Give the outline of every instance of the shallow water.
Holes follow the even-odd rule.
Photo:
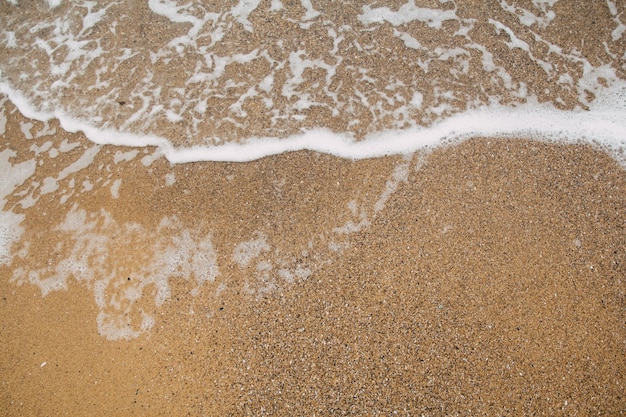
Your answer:
[[[221,2],[210,6],[199,2],[178,3],[170,0],[152,0],[139,3],[109,2],[105,7],[94,2],[3,2],[1,15],[2,89],[27,116],[41,119],[58,118],[66,129],[84,131],[93,142],[142,146],[148,144],[182,147],[247,143],[254,138],[267,139],[245,148],[223,148],[220,153],[195,149],[177,160],[211,159],[232,160],[248,159],[298,148],[311,148],[348,157],[371,156],[413,148],[460,136],[480,135],[494,129],[486,120],[453,119],[455,126],[428,133],[419,130],[471,110],[523,108],[527,118],[515,125],[520,113],[507,111],[509,127],[498,126],[496,134],[517,133],[555,109],[576,111],[589,108],[598,94],[607,89],[617,96],[609,100],[623,111],[623,88],[612,88],[625,75],[623,5],[613,1],[569,4],[557,1],[491,2],[480,5],[459,1],[396,2],[383,7],[365,2],[341,5],[331,2]],[[384,145],[373,151],[359,151],[351,142],[379,136],[384,131]],[[594,27],[587,33],[572,34],[574,27]],[[413,132],[411,139],[396,137],[399,130]],[[544,126],[539,126],[534,134],[543,134]],[[397,141],[413,142],[398,148]],[[301,141],[293,137],[308,133]],[[537,103],[550,103],[549,110]]]

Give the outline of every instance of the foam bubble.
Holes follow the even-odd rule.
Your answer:
[[[186,4],[182,6],[178,6],[176,1],[168,0],[149,0],[148,4],[150,8],[154,13],[167,18],[174,23],[190,23],[195,26],[199,24],[201,21],[189,13],[185,13],[190,6],[190,4]]]
[[[626,30],[626,25],[623,24],[620,19],[620,16],[623,15],[623,11],[619,13],[615,2],[611,0],[606,0],[606,2],[610,12],[614,17],[614,21],[616,24],[616,26],[612,33],[612,40],[615,41],[619,40],[623,35]]]
[[[100,311],[96,319],[98,330],[100,334],[110,340],[129,340],[138,337],[141,333],[140,331],[134,330],[130,321],[127,317],[121,317],[118,315],[112,315],[102,311]]]
[[[0,264],[10,265],[13,255],[11,249],[12,245],[20,239],[23,233],[23,229],[20,225],[24,218],[24,215],[8,212],[0,211]]]
[[[18,154],[14,150],[6,149],[0,152],[0,178],[3,178],[0,182],[0,203],[4,206],[4,198],[13,192],[17,186],[21,185],[25,180],[34,174],[36,167],[36,162],[34,158],[14,165],[9,161]]]
[[[458,20],[455,10],[445,10],[425,8],[416,6],[414,1],[410,1],[400,7],[397,12],[393,12],[387,7],[372,8],[368,5],[363,6],[363,10],[362,14],[358,16],[359,21],[367,25],[368,24],[388,22],[395,26],[403,25],[413,21],[418,21],[429,24],[427,26],[437,29],[441,29],[443,21],[450,20]]]
[[[94,26],[103,19],[101,18],[106,14],[107,8],[111,6],[109,5],[93,12],[93,9],[96,4],[95,2],[85,2],[84,5],[88,10],[87,14],[83,18],[83,27],[81,33]],[[57,0],[59,4],[61,0]]]
[[[120,179],[116,179],[113,183],[111,187],[110,186],[110,191],[113,199],[118,199],[119,197],[119,190],[121,186],[122,182],[122,180]]]
[[[13,274],[17,282],[29,282],[39,287],[43,295],[67,288],[69,279],[73,279],[90,287],[99,310],[98,327],[101,333],[110,339],[125,339],[137,336],[152,326],[154,319],[137,305],[138,299],[152,293],[155,308],[161,306],[171,295],[169,283],[171,279],[195,280],[195,295],[202,286],[214,282],[219,273],[217,258],[210,234],[205,236],[194,230],[185,230],[175,218],[164,218],[156,230],[150,231],[135,223],[118,223],[109,212],[102,210],[90,213],[74,204],[52,235],[50,244],[58,255],[64,257],[57,262],[51,262],[43,256],[40,264],[29,265],[29,271],[17,270]],[[3,235],[3,229],[21,219],[7,217],[7,213],[0,212],[0,243]],[[138,312],[143,316],[141,323],[136,320]],[[0,251],[0,263],[6,259]]]
[[[270,11],[279,11],[283,9],[284,7],[281,1],[279,0],[272,0],[271,3],[270,7]]]
[[[244,26],[245,30],[251,32],[253,31],[252,26],[248,18],[249,14],[257,8],[261,0],[240,0],[238,4],[231,10],[232,15],[235,17],[238,22]]]
[[[234,249],[232,257],[235,262],[241,267],[246,267],[253,259],[257,257],[263,252],[270,250],[270,248],[266,240],[264,235],[260,235],[255,239],[239,243]]]
[[[129,161],[135,158],[139,152],[138,150],[130,150],[132,151],[124,152],[116,151],[116,153],[114,156],[114,163],[116,164],[123,161]]]
[[[165,181],[168,186],[172,186],[176,182],[176,178],[174,173],[169,173],[165,175]]]
[[[321,13],[313,8],[313,6],[310,0],[301,0],[301,5],[305,8],[306,12],[302,19],[304,21],[310,20],[315,18],[319,16]]]
[[[4,135],[6,128],[7,118],[5,113],[4,104],[5,103],[7,99],[5,98],[0,98],[0,135]],[[1,76],[1,70],[0,72],[0,78]]]
[[[3,209],[6,203],[5,198],[9,195],[20,185],[35,172],[36,162],[34,159],[22,162],[18,164],[13,164],[9,161],[17,154],[8,148],[0,152],[0,185],[0,209]],[[11,249],[13,244],[19,240],[23,233],[23,229],[20,225],[24,218],[23,215],[14,213],[11,211],[0,211],[0,264],[10,265],[13,255]]]

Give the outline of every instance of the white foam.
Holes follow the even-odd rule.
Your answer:
[[[409,34],[405,32],[397,31],[399,30],[394,29],[394,36],[395,36],[399,38],[404,42],[405,46],[409,48],[418,50],[423,48],[423,47],[419,41]]]
[[[7,118],[5,112],[4,103],[8,100],[5,98],[1,99],[0,100],[0,135],[4,135],[6,128]],[[1,76],[1,70],[0,72],[0,78]]]
[[[20,128],[23,134],[26,139],[33,139],[33,135],[30,131],[33,126],[33,122],[23,121],[21,122],[20,123]]]
[[[89,213],[74,205],[55,230],[60,236],[58,247],[66,249],[67,256],[56,263],[49,263],[44,259],[42,263],[29,265],[30,271],[17,270],[13,276],[19,282],[28,281],[40,288],[43,295],[67,288],[70,277],[84,283],[93,290],[94,298],[99,309],[98,328],[109,339],[132,338],[149,329],[155,320],[140,309],[143,319],[141,324],[131,323],[127,320],[138,307],[136,303],[146,292],[147,287],[154,287],[153,297],[155,307],[162,305],[170,296],[169,279],[195,280],[196,291],[206,283],[214,282],[219,272],[211,235],[199,235],[196,230],[185,230],[175,218],[164,218],[157,229],[152,232],[135,223],[119,223],[105,210]],[[127,265],[138,262],[139,266],[128,276]],[[13,224],[8,221],[0,224]]]
[[[110,7],[110,4],[96,11],[91,11],[97,3],[95,2],[85,2],[84,5],[88,10],[87,14],[83,18],[83,26],[81,34],[98,23],[106,13],[107,8]]]
[[[53,142],[51,141],[47,141],[40,146],[36,144],[31,145],[30,150],[32,152],[36,155],[38,156],[42,153],[48,152],[52,148]]]
[[[334,233],[343,234],[349,234],[358,232],[371,224],[367,211],[362,207],[359,208],[355,200],[350,200],[347,205],[353,216],[357,218],[356,221],[352,220],[348,220],[344,225],[334,228],[333,231]]]
[[[283,140],[268,138],[255,138],[243,144],[228,144],[207,148],[197,147],[185,149],[168,148],[164,153],[169,161],[176,163],[181,163],[201,160],[224,161],[248,161],[280,153],[306,149],[350,159],[361,159],[410,153],[426,147],[436,146],[445,141],[458,141],[474,137],[516,136],[537,139],[568,141],[593,140],[610,147],[624,146],[626,139],[626,109],[623,103],[612,103],[624,97],[626,83],[618,83],[604,95],[610,103],[599,100],[588,110],[562,111],[548,104],[529,103],[512,108],[496,105],[467,111],[450,117],[427,128],[417,127],[401,131],[390,131],[374,134],[358,142],[347,136],[334,133],[324,129],[317,129]]]
[[[213,245],[211,236],[209,235],[202,239],[192,240],[185,242],[191,253],[189,265],[197,284],[197,287],[201,287],[205,282],[214,282],[216,277],[219,275],[216,252]]]
[[[284,7],[281,1],[279,0],[271,0],[270,12],[271,11],[279,11],[283,9]]]
[[[124,152],[116,151],[115,155],[114,156],[114,163],[116,164],[123,161],[129,161],[135,158],[139,152],[138,150],[130,150],[132,151]]]
[[[113,183],[111,187],[110,186],[110,191],[113,199],[118,199],[119,197],[119,190],[121,186],[122,182],[122,179],[116,179]]]
[[[435,146],[445,141],[457,141],[473,137],[517,136],[539,139],[568,141],[593,140],[615,149],[623,146],[626,139],[626,109],[623,98],[626,93],[626,81],[618,80],[612,67],[605,66],[595,69],[588,69],[579,82],[595,93],[597,100],[590,104],[590,110],[561,111],[548,104],[537,104],[529,99],[527,103],[513,107],[507,107],[496,104],[466,111],[449,117],[426,128],[418,127],[402,130],[392,130],[372,134],[358,142],[346,134],[338,134],[325,129],[313,129],[286,139],[280,139],[271,137],[251,138],[242,143],[229,143],[213,146],[175,147],[165,138],[152,135],[139,135],[95,128],[87,123],[70,117],[58,110],[51,113],[36,111],[22,95],[0,80],[0,92],[5,93],[26,117],[43,121],[57,118],[64,129],[70,132],[82,131],[94,143],[138,147],[155,146],[159,149],[145,164],[162,154],[172,163],[184,163],[198,161],[221,161],[244,162],[286,152],[310,150],[350,159],[376,158],[389,155],[410,153],[425,147]],[[80,161],[83,168],[95,155],[97,148],[93,148],[84,155],[89,161]],[[602,87],[600,77],[610,82],[610,87]],[[437,107],[430,110],[436,113]]]
[[[546,7],[545,1],[534,1],[535,7],[543,12],[543,16],[538,16],[526,9],[508,4],[505,0],[501,0],[500,4],[503,9],[517,17],[522,24],[529,27],[535,24],[542,28],[546,28],[556,16],[555,12],[551,10],[547,10]],[[555,1],[547,7],[551,7]]]
[[[389,198],[394,194],[400,184],[406,182],[409,176],[409,169],[411,162],[411,158],[405,157],[404,161],[395,167],[391,178],[386,181],[385,188],[374,206],[374,213],[381,212]]]
[[[423,101],[423,94],[417,91],[415,91],[410,102],[411,106],[418,109],[422,107]]]
[[[103,311],[100,311],[96,319],[99,334],[105,337],[109,340],[129,340],[138,337],[142,332],[133,329],[129,319],[118,315],[109,314]]]
[[[518,38],[515,34],[512,29],[500,22],[496,20],[489,18],[489,23],[495,26],[498,34],[503,30],[509,37],[510,41],[506,43],[509,48],[512,49],[518,48],[530,54],[530,48],[528,44],[524,41]]]
[[[6,203],[5,198],[9,195],[28,178],[34,174],[36,167],[36,162],[34,159],[26,161],[13,165],[10,161],[17,153],[9,149],[6,149],[0,152],[0,193],[0,209],[3,209]],[[23,233],[23,229],[20,225],[24,218],[23,215],[14,213],[11,211],[0,211],[0,264],[10,265],[12,258],[11,246],[19,240]]]
[[[614,1],[610,0],[606,0],[607,5],[611,14],[614,16],[614,20],[617,26],[612,33],[612,41],[616,41],[621,38],[626,30],[626,25],[623,24],[620,19],[620,16],[623,15],[623,11],[619,13],[616,5]]]
[[[302,59],[301,56],[306,55],[306,51],[301,50],[290,53],[289,60],[289,64],[292,75],[283,85],[282,90],[282,95],[290,99],[294,96],[299,98],[293,105],[295,109],[300,110],[310,108],[315,103],[309,99],[310,94],[299,90],[298,87],[304,80],[303,75],[305,70],[308,68],[314,69],[319,68],[326,70],[327,74],[325,78],[327,85],[330,85],[336,72],[334,67],[321,59]]]
[[[95,145],[86,150],[78,159],[68,166],[63,169],[56,178],[48,177],[44,180],[44,184],[41,188],[41,195],[45,194],[58,190],[58,182],[66,178],[70,175],[87,167],[92,163],[95,156],[99,153],[101,146]]]
[[[13,254],[11,249],[13,244],[19,240],[23,233],[23,229],[20,225],[24,218],[24,215],[18,214],[11,212],[0,211],[0,264],[10,265],[12,260]]]
[[[362,13],[358,17],[359,21],[366,25],[387,22],[395,26],[406,24],[412,21],[419,21],[425,23],[431,28],[440,29],[444,21],[449,20],[458,20],[455,10],[445,10],[416,7],[414,0],[412,0],[401,6],[397,12],[393,12],[387,7],[372,8],[368,5],[363,6]]]
[[[82,192],[86,192],[91,191],[94,187],[94,185],[88,180],[86,180],[82,182],[83,188]]]
[[[321,13],[313,8],[313,6],[310,0],[301,0],[301,5],[305,8],[306,12],[304,16],[302,18],[303,21],[307,21],[315,18],[319,16]]]
[[[186,4],[182,6],[178,6],[176,1],[168,0],[149,0],[148,3],[149,8],[155,13],[167,18],[174,23],[190,23],[195,26],[201,21],[192,15],[185,13],[190,4]]]
[[[236,6],[231,9],[231,13],[236,19],[239,23],[243,25],[245,30],[249,32],[253,32],[252,25],[248,18],[249,14],[255,10],[258,6],[261,0],[240,0]]]
[[[13,192],[17,186],[21,185],[25,180],[34,174],[36,167],[36,160],[32,159],[14,165],[9,161],[18,154],[10,149],[6,149],[0,152],[0,178],[3,178],[0,182],[0,203],[2,204],[1,209],[4,204],[4,198]]]
[[[233,252],[232,259],[241,267],[246,267],[253,259],[257,257],[263,252],[270,250],[270,247],[267,242],[264,235],[259,235],[257,238],[247,241],[239,243],[235,248]]]
[[[60,145],[59,147],[59,151],[63,153],[68,152],[79,146],[80,146],[80,142],[73,142],[71,143],[66,140],[63,140]]]

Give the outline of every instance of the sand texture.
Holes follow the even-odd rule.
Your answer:
[[[178,2],[180,15],[154,12],[155,2],[109,3],[107,11],[63,1],[53,10],[48,2],[0,2],[0,26],[11,32],[0,39],[0,77],[35,108],[106,130],[71,134],[56,117],[44,122],[24,117],[5,93],[0,94],[0,240],[0,289],[0,416],[419,416],[622,415],[626,409],[626,154],[584,136],[548,140],[539,133],[488,137],[490,130],[471,138],[450,131],[413,153],[352,160],[310,150],[280,152],[291,136],[320,128],[319,141],[332,136],[359,146],[385,131],[385,140],[429,126],[470,109],[501,105],[516,111],[530,108],[576,117],[593,112],[595,96],[626,79],[623,1],[403,1],[362,3],[267,1],[246,15],[234,13],[241,2]],[[242,144],[279,148],[270,156],[248,162],[169,163],[173,148]],[[114,131],[160,136],[161,149],[144,143],[141,135],[119,140]],[[420,5],[419,16],[403,21],[402,6]],[[390,8],[385,18],[369,13],[384,4]],[[97,145],[106,139],[132,146]]]
[[[626,175],[607,155],[586,146],[558,146],[525,141],[478,139],[413,158],[421,161],[365,230],[351,234],[343,254],[329,253],[328,264],[315,270],[307,279],[265,293],[245,291],[246,276],[222,266],[220,278],[231,283],[218,299],[209,293],[191,297],[192,281],[172,281],[172,297],[157,310],[155,328],[136,339],[111,342],[98,334],[94,323],[96,312],[91,293],[73,280],[68,291],[53,292],[42,299],[38,287],[10,282],[10,272],[3,266],[0,336],[1,343],[2,406],[4,415],[395,415],[516,415],[527,414],[560,415],[618,414],[625,409],[624,386],[626,375],[626,305],[624,223],[626,216]],[[394,160],[352,162],[306,153],[296,153],[230,167],[248,188],[192,194],[194,200],[184,200],[184,193],[160,201],[162,206],[147,209],[136,193],[118,200],[95,200],[112,213],[145,212],[147,224],[152,216],[185,208],[183,219],[200,219],[207,208],[222,207],[224,237],[216,233],[214,239],[227,246],[229,226],[239,218],[247,225],[258,216],[293,246],[314,227],[321,227],[341,195],[330,190],[347,175],[363,183],[375,176],[385,177]],[[296,176],[283,184],[282,199],[268,191],[263,172],[279,169],[299,174],[307,166],[305,186]],[[199,163],[174,167],[175,172],[186,171],[198,187],[207,185],[197,179],[225,167]],[[42,221],[29,227],[50,235],[49,225]],[[265,194],[257,201],[251,201],[252,189]]]

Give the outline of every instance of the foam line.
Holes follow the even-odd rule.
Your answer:
[[[372,8],[368,5],[362,6],[363,13],[357,17],[364,24],[382,23],[386,21],[395,26],[403,25],[415,20],[426,23],[432,28],[439,29],[442,27],[442,23],[447,20],[458,20],[455,10],[447,10],[424,8],[416,6],[415,1],[410,1],[401,6],[397,12],[393,12],[387,7]]]
[[[5,93],[26,117],[43,121],[56,117],[64,129],[70,132],[82,131],[88,139],[98,144],[136,147],[155,146],[160,148],[162,154],[172,163],[183,163],[199,161],[217,161],[246,162],[277,154],[302,150],[310,150],[349,159],[362,159],[411,153],[420,149],[463,140],[473,137],[521,137],[542,140],[555,140],[564,142],[585,141],[598,143],[613,149],[624,148],[626,142],[626,81],[619,81],[601,93],[588,111],[581,110],[569,111],[559,110],[548,104],[527,104],[515,107],[493,106],[468,111],[450,117],[427,128],[415,128],[399,131],[389,131],[373,134],[360,141],[325,129],[317,129],[285,139],[273,138],[252,138],[243,143],[231,143],[217,146],[176,148],[166,138],[155,136],[146,136],[99,129],[59,112],[49,113],[36,111],[21,94],[13,90],[5,83],[0,82],[0,92]]]

